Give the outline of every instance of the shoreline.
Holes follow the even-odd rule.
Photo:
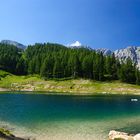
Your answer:
[[[140,86],[138,85],[123,83],[119,81],[106,81],[102,82],[84,79],[80,79],[60,80],[44,80],[37,76],[19,76],[11,75],[13,76],[8,76],[0,80],[0,92],[37,92],[53,94],[59,94],[61,93],[63,95],[92,95],[99,94],[106,95],[111,94],[116,95],[114,94],[127,95],[125,94],[132,95],[140,95]]]
[[[0,128],[0,140],[27,140],[27,139],[24,139],[24,138],[17,137],[8,130],[3,128]],[[28,139],[28,140],[30,140]]]
[[[140,140],[140,133],[133,135],[135,134],[130,134],[125,132],[121,132],[113,130],[112,129],[109,133],[108,138],[109,136],[109,140]]]
[[[56,95],[60,96],[58,95],[77,96],[94,96],[103,95],[107,95],[105,96],[109,95],[118,96],[116,95],[129,96],[133,95],[136,96],[140,96],[140,93],[121,93],[109,92],[111,93],[105,92],[101,92],[99,93],[95,92],[91,93],[81,92],[77,91],[79,92],[65,92],[61,91],[63,92],[58,92],[54,90],[55,91],[30,91],[24,90],[26,91],[22,90],[17,90],[3,89],[2,91],[0,87],[0,94],[31,94],[42,95],[40,94],[47,95]]]

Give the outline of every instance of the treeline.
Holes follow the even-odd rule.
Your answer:
[[[22,56],[23,50],[18,48],[17,47],[3,44],[0,44],[0,69],[3,70],[4,70],[11,73],[15,74],[19,74],[18,71],[22,68],[18,68],[18,65],[22,62],[20,62],[22,58]]]
[[[137,68],[135,64],[134,65],[129,57],[125,62],[121,62],[117,59],[115,58],[114,54],[113,54],[109,56],[104,56],[101,51],[101,53],[98,53],[92,50],[82,47],[84,48],[68,48],[62,45],[56,44],[49,43],[45,44],[37,44],[30,46],[25,50],[20,49],[14,46],[8,45],[0,44],[0,69],[19,75],[35,74],[39,74],[42,78],[46,79],[67,78],[83,78],[101,81],[110,80],[120,80],[124,82],[136,84],[140,84],[140,72]]]

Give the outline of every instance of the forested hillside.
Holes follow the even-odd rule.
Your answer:
[[[30,46],[28,46],[26,50],[23,50],[11,45],[1,44],[0,45],[0,69],[4,70],[11,73],[18,75],[39,74],[42,78],[46,79],[67,78],[82,78],[95,80],[102,81],[109,80],[107,81],[114,80],[120,80],[123,82],[140,84],[140,72],[136,67],[134,63],[132,63],[131,59],[128,58],[125,62],[120,62],[116,59],[114,54],[113,54],[109,56],[105,56],[101,53],[98,53],[94,51],[87,48],[69,48],[62,45],[56,44],[49,43],[45,44],[37,44]]]

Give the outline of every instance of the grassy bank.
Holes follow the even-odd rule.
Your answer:
[[[62,80],[48,80],[46,81],[42,79],[37,75],[27,76],[16,76],[8,73],[0,72],[0,89],[1,91],[5,90],[20,91],[39,91],[56,92],[73,93],[79,93],[83,94],[85,93],[89,94],[100,93],[107,93],[126,94],[140,94],[140,86],[131,84],[121,83],[120,81],[104,82],[100,82],[89,80],[80,79]]]

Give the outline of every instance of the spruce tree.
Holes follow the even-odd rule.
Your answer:
[[[83,74],[84,78],[88,78],[92,79],[93,77],[93,62],[92,55],[88,55],[86,56],[85,56],[83,60],[82,65]]]
[[[58,58],[56,58],[54,63],[53,72],[53,77],[56,78],[62,78],[63,76],[63,71],[61,65],[61,60]]]
[[[140,85],[140,72],[138,68],[136,68],[136,74],[135,72],[136,78],[136,84],[139,85]]]
[[[122,63],[121,66],[120,71],[120,75],[119,75],[122,82],[133,83],[135,83],[136,79],[135,71],[136,69],[135,65],[133,64],[131,59],[129,58],[127,58],[126,62]]]
[[[104,59],[102,51],[100,54],[99,61],[99,81],[103,81],[104,79]]]
[[[99,80],[99,67],[100,59],[100,55],[97,53],[94,58],[93,61],[93,79],[95,80]]]
[[[48,56],[48,58],[47,56],[43,63],[41,67],[40,73],[41,77],[48,79],[49,78],[53,78],[53,63],[54,63],[52,58],[50,57],[52,56]]]
[[[25,75],[27,72],[26,68],[27,68],[25,60],[24,60],[22,56],[17,63],[16,68],[16,74],[21,75]]]

